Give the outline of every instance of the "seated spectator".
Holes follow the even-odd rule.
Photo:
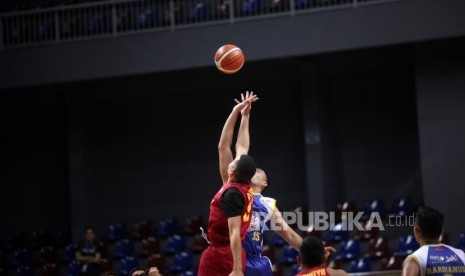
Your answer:
[[[298,276],[347,276],[348,274],[344,270],[338,269],[333,269],[326,266],[328,255],[329,257],[330,252],[325,250],[323,243],[319,239],[309,236],[304,239],[300,248],[300,254],[298,258],[298,263],[301,265],[302,271],[295,275]]]
[[[95,229],[91,227],[87,227],[85,232],[84,241],[79,244],[76,253],[76,260],[80,263],[81,267],[80,266],[81,275],[92,276],[97,276],[101,275],[101,269],[99,264],[101,256],[100,252],[98,250],[98,242],[96,238],[96,233]]]

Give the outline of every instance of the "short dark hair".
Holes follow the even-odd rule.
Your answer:
[[[256,172],[256,164],[254,160],[250,156],[246,155],[241,155],[239,159],[239,160],[236,161],[235,168],[235,172],[236,182],[241,183],[250,183],[251,179],[254,175]]]
[[[300,248],[300,256],[302,261],[302,265],[306,268],[310,268],[315,267],[321,265],[324,261],[325,254],[323,242],[317,238],[309,236],[304,239]]]
[[[147,274],[145,269],[141,267],[137,267],[133,269],[129,272],[128,276],[133,276],[134,273],[138,271],[143,271],[143,274],[147,275],[145,274]]]
[[[419,229],[422,236],[426,239],[438,239],[442,232],[444,220],[444,215],[437,210],[430,207],[423,206],[418,208],[415,218],[415,224]]]
[[[85,231],[86,233],[89,229],[90,230],[95,234],[96,234],[96,231],[94,227],[90,226],[86,226]]]

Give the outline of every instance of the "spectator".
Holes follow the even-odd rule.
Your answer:
[[[87,227],[85,232],[84,241],[79,244],[76,253],[76,260],[80,262],[81,266],[81,275],[92,276],[97,276],[101,275],[101,268],[99,262],[100,262],[101,254],[98,250],[98,243],[96,237],[96,233],[95,229],[91,227]]]

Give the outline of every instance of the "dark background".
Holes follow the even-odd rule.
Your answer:
[[[333,24],[318,24],[318,34],[310,32],[315,25],[287,29],[275,19],[163,33],[25,49],[5,50],[1,54],[1,111],[3,182],[0,203],[3,222],[0,231],[2,238],[9,232],[70,226],[75,238],[80,238],[86,225],[94,225],[101,234],[111,222],[131,222],[140,219],[158,220],[168,216],[208,215],[208,204],[220,185],[217,160],[217,145],[223,124],[234,104],[233,99],[246,90],[254,90],[261,99],[253,108],[251,123],[251,154],[270,175],[270,187],[265,193],[278,199],[278,207],[284,211],[303,204],[316,211],[332,210],[337,202],[352,200],[361,208],[368,199],[383,198],[387,207],[398,197],[409,196],[416,206],[424,203],[446,212],[446,228],[454,243],[465,228],[462,214],[465,154],[465,38],[465,25],[450,17],[464,2],[447,1],[451,6],[436,13],[422,1],[407,1],[357,10],[336,11],[282,19],[288,28],[297,22],[334,20]],[[242,45],[247,58],[246,65],[239,73],[229,76],[221,74],[203,54],[212,54],[225,37],[220,30],[231,32],[230,39]],[[399,21],[410,22],[412,14],[394,13],[385,22],[378,16],[389,10],[404,11],[415,7],[419,14],[412,25],[396,26]],[[288,37],[277,36],[273,42],[248,37],[264,36],[260,28],[265,24],[275,32],[289,33]],[[166,51],[150,51],[152,40],[165,41]],[[356,21],[345,22],[347,18],[373,18],[379,25]],[[436,21],[433,28],[417,23]],[[297,36],[307,43],[290,43]],[[336,25],[345,30],[339,33],[332,32]],[[192,36],[203,32],[207,40]],[[444,21],[430,19],[431,14],[441,17]]]

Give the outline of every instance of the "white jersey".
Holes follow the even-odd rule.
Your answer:
[[[457,276],[465,276],[465,254],[462,250],[443,244],[438,244],[434,245],[424,245],[409,256],[419,264],[421,271],[421,276],[432,275]]]

